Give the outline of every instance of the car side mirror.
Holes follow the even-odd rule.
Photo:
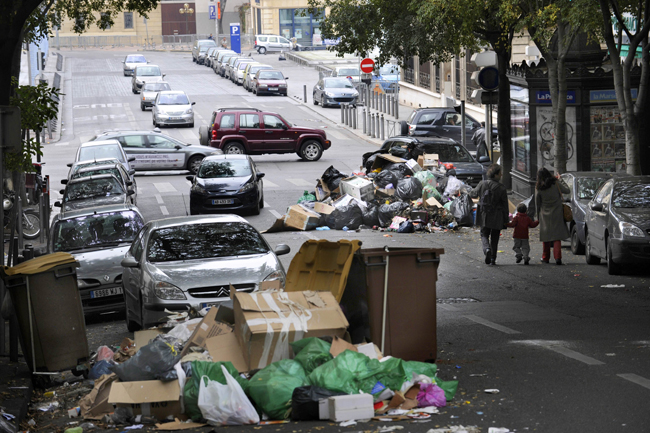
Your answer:
[[[134,257],[130,256],[124,258],[121,262],[121,266],[127,268],[135,268],[139,267],[139,264]]]
[[[66,185],[68,183],[68,179],[62,179],[61,182],[61,184]]]
[[[73,163],[69,163],[65,165],[67,165],[67,167],[72,167]]]
[[[62,207],[62,205],[60,201],[55,201],[54,206],[57,207]]]
[[[128,171],[128,174],[132,176],[136,173],[136,170],[134,169],[132,169]]]
[[[259,179],[263,179],[261,178],[265,177],[265,173],[259,173],[258,171],[257,176],[257,178]]]
[[[282,129],[287,130],[288,128],[288,126],[284,124],[282,124]]]
[[[65,191],[66,190],[63,189],[59,190],[59,193],[63,195]]]
[[[288,77],[284,77],[285,80],[288,80],[290,78]]]
[[[192,102],[191,105],[195,105],[196,103],[197,102]]]
[[[194,175],[187,175],[186,178],[188,181],[193,182],[195,177]]]
[[[490,160],[491,159],[487,156],[481,156],[478,158],[478,162],[481,163],[489,162]]]
[[[124,64],[126,62],[124,61],[120,62]]]
[[[132,186],[133,184],[134,183],[130,181],[126,181],[125,184],[128,186]]]
[[[276,247],[275,251],[274,251],[277,256],[284,255],[290,253],[290,248],[288,245],[284,244],[278,244]]]
[[[591,205],[591,209],[595,211],[602,212],[604,209],[604,205],[601,203],[592,203]]]
[[[167,74],[162,74],[163,79],[166,75]]]
[[[128,160],[128,162],[132,162],[136,160],[136,157],[129,157]]]
[[[178,144],[173,147],[177,150],[181,150],[182,148],[183,147],[182,146],[178,145]]]

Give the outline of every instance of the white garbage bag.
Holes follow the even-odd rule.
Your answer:
[[[260,419],[256,411],[240,385],[230,374],[223,365],[222,370],[228,384],[224,385],[216,381],[209,380],[208,376],[203,376],[201,380],[198,399],[198,406],[203,416],[209,424],[217,426],[230,425],[234,425],[255,424],[259,423]]]

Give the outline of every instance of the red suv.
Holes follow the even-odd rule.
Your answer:
[[[320,159],[324,150],[330,148],[331,143],[327,138],[325,130],[294,126],[277,113],[269,112],[248,108],[222,108],[212,113],[211,128],[206,135],[211,146],[221,149],[225,154],[273,154],[296,153],[303,159],[309,161],[316,161]]]

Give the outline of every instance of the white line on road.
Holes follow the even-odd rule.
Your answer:
[[[184,130],[180,130],[180,135],[186,140],[198,140],[198,136],[195,134],[193,130],[187,129],[182,129]]]
[[[490,321],[475,315],[467,315],[463,317],[475,322],[505,333],[508,334],[518,334],[522,332],[517,331]]]
[[[283,216],[280,214],[276,211],[272,209],[269,209],[269,211],[273,216],[277,218],[281,218]],[[265,206],[269,206],[266,204],[265,202]]]
[[[162,193],[173,192],[177,192],[177,191],[171,183],[167,182],[162,182],[160,183],[154,183],[154,185],[158,191],[158,192]]]
[[[309,232],[301,231],[300,233],[308,238],[312,240],[319,240],[319,238],[313,235]]]
[[[125,103],[123,106],[125,114],[126,114],[127,118],[131,125],[132,129],[137,130],[138,128],[138,124],[136,120],[132,110],[129,103]]]
[[[345,140],[349,138],[345,136],[345,135],[334,129],[332,129],[328,128],[326,131],[327,135],[330,135],[337,139],[341,140]]]
[[[169,214],[168,210],[167,210],[166,206],[160,206],[161,211],[163,215],[168,216]]]
[[[264,179],[263,184],[264,184],[264,188],[273,188],[278,187],[280,186],[266,179]]]
[[[164,204],[164,202],[161,195],[159,194],[155,194],[155,198],[156,198],[158,204]]]
[[[629,373],[630,374],[618,374],[617,376],[649,389],[650,389],[650,380],[643,377],[639,376],[638,375]]]
[[[576,360],[584,363],[588,365],[604,365],[605,363],[593,358],[587,356],[562,346],[557,343],[553,342],[537,341],[535,344],[561,354],[565,356]]]
[[[310,186],[310,187],[314,185],[314,182],[309,182],[303,179],[285,179],[289,182],[297,186]]]

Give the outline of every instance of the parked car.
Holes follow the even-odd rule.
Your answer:
[[[126,323],[130,332],[153,325],[169,316],[167,311],[185,312],[190,308],[197,310],[230,300],[230,286],[239,292],[255,292],[262,281],[279,280],[283,289],[286,279],[286,272],[276,256],[289,253],[291,248],[281,243],[274,252],[259,232],[244,219],[235,215],[215,215],[211,216],[193,216],[162,219],[148,222],[138,235],[122,261],[124,296],[126,303]]]
[[[192,51],[192,55],[193,61],[199,64],[202,64],[205,58],[208,49],[217,45],[215,41],[211,39],[202,39],[200,40],[195,40],[193,46]]]
[[[123,72],[124,76],[129,76],[133,75],[134,70],[136,66],[148,63],[144,55],[138,54],[131,54],[126,56],[124,60],[122,61],[123,65]]]
[[[564,194],[564,199],[571,208],[573,215],[573,221],[569,224],[569,228],[571,235],[571,250],[574,255],[579,255],[584,254],[585,246],[585,217],[589,203],[602,184],[617,174],[602,172],[567,172],[561,175],[561,178],[571,191],[569,194]]]
[[[237,53],[232,52],[234,53],[228,53],[223,55],[218,62],[216,72],[219,75],[225,78],[226,65],[227,65],[231,58],[236,57],[234,58],[238,58],[241,56]]]
[[[219,47],[215,46],[209,47],[206,52],[205,57],[203,63],[204,66],[210,67],[213,54],[217,51],[218,51]]]
[[[83,310],[86,315],[124,310],[124,300],[122,282],[122,268],[121,263],[135,236],[144,224],[144,219],[136,206],[128,205],[106,205],[74,211],[63,211],[55,216],[50,229],[49,253],[68,252],[81,264],[77,271],[77,282],[80,293]]]
[[[123,165],[128,173],[131,169],[130,162],[134,161],[136,158],[127,155],[118,141],[113,139],[101,139],[82,143],[78,149],[73,162],[66,165],[71,168],[75,162],[84,161],[92,161],[107,158],[115,158]]]
[[[60,180],[62,184],[66,185],[72,180],[91,176],[106,175],[112,175],[119,181],[121,186],[124,191],[130,191],[130,200],[132,204],[137,205],[137,189],[136,185],[132,179],[132,175],[125,170],[123,165],[114,159],[114,162],[80,166],[79,163],[71,168],[71,173],[69,178]],[[135,172],[132,168],[131,172]]]
[[[204,157],[211,155],[223,154],[222,150],[206,146],[188,144],[162,133],[158,130],[152,131],[129,131],[105,132],[93,138],[95,140],[115,139],[120,143],[124,151],[130,158],[134,158],[131,164],[134,170],[141,171],[164,170],[178,170],[187,169],[192,175],[196,173]]]
[[[154,103],[156,97],[159,92],[164,91],[168,91],[172,89],[167,82],[161,81],[163,82],[151,83],[145,83],[142,88],[141,93],[141,100],[140,105],[141,111],[145,111],[146,107],[152,107]]]
[[[451,139],[444,137],[421,137],[397,136],[386,139],[380,149],[376,151],[367,153],[363,155],[363,164],[366,165],[366,161],[371,155],[379,153],[390,153],[403,158],[407,159],[411,158],[417,160],[418,156],[425,153],[430,154],[437,154],[441,163],[449,163],[453,164],[458,179],[474,187],[482,180],[486,179],[486,169],[481,163],[482,159],[477,160],[460,144]]]
[[[162,91],[157,95],[152,108],[152,120],[154,126],[186,125],[190,127],[194,127],[194,111],[192,107],[196,103],[190,101],[188,96],[182,91]]]
[[[136,181],[134,175],[135,171],[132,167],[128,172],[117,158],[101,158],[87,161],[79,161],[68,165],[70,168],[67,176],[67,180],[77,177],[81,177],[77,173],[78,171],[87,169],[91,169],[95,167],[102,166],[117,164],[121,165],[121,171],[126,172],[129,177],[128,178],[132,183],[134,188],[136,185]],[[91,141],[98,139],[95,136]]]
[[[163,82],[165,76],[157,65],[140,65],[135,68],[133,73],[132,80],[132,92],[135,94],[139,94],[145,82],[150,83]]]
[[[262,179],[265,174],[259,172],[250,156],[246,155],[220,155],[205,157],[196,175],[186,177],[192,183],[190,190],[190,214],[195,215],[208,213],[245,211],[257,215],[264,206],[263,187]]]
[[[643,266],[650,266],[650,176],[625,176],[611,178],[603,184],[589,203],[585,217],[585,254],[586,262],[591,265],[600,263],[601,259],[606,259],[608,272],[611,276],[621,274],[625,265],[632,264]]]
[[[234,64],[238,62],[246,59],[245,57],[237,56],[233,57],[232,57],[225,63],[224,78],[228,79],[232,81],[232,76]]]
[[[243,85],[242,83],[243,88],[252,93],[252,80],[258,70],[266,70],[273,69],[273,66],[257,63],[248,63],[244,71]]]
[[[354,83],[359,83],[361,78],[361,72],[359,67],[351,66],[337,66],[333,71],[331,77],[337,77],[346,78],[350,80]]]
[[[340,106],[340,104],[345,103],[356,106],[358,99],[359,93],[354,87],[350,79],[335,77],[326,77],[319,80],[313,88],[313,101],[314,105],[318,105],[319,103],[324,107],[329,105]]]
[[[286,81],[288,78],[283,75],[281,71],[275,70],[258,70],[253,79],[252,87],[253,89],[253,93],[259,96],[264,93],[273,94],[279,94],[285,96],[288,94],[288,86]]]
[[[238,85],[243,85],[244,71],[247,65],[256,62],[251,59],[245,59],[237,62],[233,65],[233,69],[231,75],[231,79],[234,83]]]
[[[275,35],[264,35],[260,34],[255,36],[254,48],[258,51],[259,54],[266,54],[266,52],[279,51],[290,51],[294,49],[294,44],[288,39],[281,36]]]
[[[451,138],[458,142],[462,142],[461,135],[461,115],[455,111],[453,107],[449,108],[441,107],[434,107],[432,108],[418,108],[412,112],[407,121],[400,121],[400,135],[408,135],[420,137],[425,136],[441,136]],[[471,116],[466,114],[466,125],[465,132],[467,149],[474,151],[478,150],[472,140],[472,136],[482,126],[479,122]],[[497,129],[493,127],[493,144],[498,141]]]
[[[384,92],[388,92],[393,93],[399,91],[400,69],[398,65],[394,64],[387,64],[380,67],[373,72],[372,80],[379,82]]]
[[[231,50],[225,49],[223,50],[218,51],[212,62],[211,66],[215,73],[219,74],[219,70],[221,66],[221,62],[226,55],[233,55],[238,54]]]
[[[271,154],[296,153],[303,159],[313,161],[320,159],[324,150],[329,149],[331,145],[324,130],[295,126],[276,113],[247,108],[230,108],[214,111],[211,120],[210,146],[223,150],[227,154]]]
[[[112,174],[100,174],[72,179],[68,181],[65,188],[59,192],[63,197],[61,202],[57,201],[54,204],[55,207],[62,207],[63,211],[77,210],[104,205],[115,204],[121,205],[134,204],[134,200],[130,198],[136,193],[130,189],[126,189],[122,181]]]

